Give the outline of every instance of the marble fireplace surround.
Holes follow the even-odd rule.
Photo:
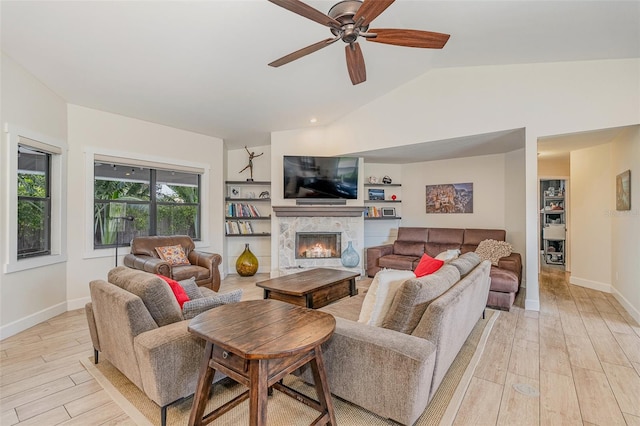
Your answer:
[[[310,268],[325,267],[353,271],[362,274],[364,267],[364,254],[362,249],[364,242],[364,224],[363,211],[364,207],[360,206],[273,206],[273,210],[278,222],[277,270],[280,275],[284,275]],[[356,268],[347,268],[342,265],[340,258],[325,258],[297,259],[295,253],[295,244],[296,232],[340,232],[343,251],[351,241],[354,248],[360,256],[360,262]]]

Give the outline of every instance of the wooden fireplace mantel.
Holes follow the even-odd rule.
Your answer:
[[[281,217],[357,217],[362,216],[365,206],[301,206],[295,205],[293,206],[272,206],[273,210],[276,216]]]

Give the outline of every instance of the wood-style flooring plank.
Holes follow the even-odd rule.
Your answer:
[[[592,423],[599,425],[624,425],[626,424],[606,376],[604,372],[595,371],[578,367],[574,367],[573,372],[576,391],[580,405],[583,420]]]
[[[607,331],[608,332],[591,336],[591,342],[597,355],[601,362],[605,362],[619,365],[627,367],[632,367],[624,352],[616,340],[611,333]]]
[[[540,425],[554,425],[558,424],[567,425],[582,425],[582,418],[580,413],[580,409],[572,377],[547,371],[540,371]]]
[[[572,366],[598,371],[602,371],[601,364],[589,338],[585,336],[578,336],[567,334],[565,334],[565,338],[570,361]]]
[[[58,406],[48,411],[36,416],[30,418],[17,424],[23,426],[38,426],[53,425],[57,425],[61,423],[70,419],[69,415],[63,406]]]
[[[65,389],[73,388],[75,384],[67,375],[56,380],[50,382],[42,383],[40,385],[26,389],[20,392],[7,396],[3,396],[0,400],[0,404],[3,410],[8,409],[16,408],[41,399]]]
[[[583,323],[582,318],[577,311],[574,313],[570,312],[560,311],[560,317],[561,321],[563,330],[566,335],[570,335],[577,336],[587,337],[587,331]]]
[[[538,380],[539,378],[539,343],[515,337],[509,362],[508,372],[515,375],[527,377],[531,379]]]
[[[617,313],[612,313],[604,312],[600,314],[611,332],[615,333],[630,334],[634,334],[633,330],[623,317]]]
[[[640,377],[634,369],[630,368],[602,362],[602,364],[607,378],[621,411],[634,416],[640,416]]]
[[[473,377],[466,392],[453,424],[459,426],[488,424],[496,424],[502,396],[503,386],[493,382]]]
[[[100,390],[70,402],[64,405],[71,417],[76,417],[84,413],[99,407],[109,404],[112,400],[105,390]]]
[[[539,386],[539,381],[531,378],[508,373],[505,384],[498,418],[497,425],[503,425],[507,426],[516,425],[525,426],[529,425],[538,426],[539,424],[540,405]],[[526,394],[521,391],[523,388],[532,390],[532,394]]]
[[[56,407],[64,405],[90,394],[102,390],[101,386],[94,380],[90,381],[58,392],[40,399],[32,403],[15,408],[19,419],[22,421],[46,412]]]
[[[487,342],[483,355],[478,364],[474,373],[475,377],[503,385],[506,379],[506,375],[509,367],[509,360],[512,346],[512,342],[505,337],[492,332]]]
[[[627,423],[627,426],[640,426],[640,417],[631,415],[629,414],[623,413],[624,418]]]
[[[3,406],[2,411],[0,414],[0,425],[7,426],[11,426],[18,423],[19,421],[15,409],[4,409],[4,407]]]
[[[117,404],[113,402],[108,403],[108,404],[95,408],[60,424],[66,426],[84,426],[90,424],[96,424],[101,425],[121,416],[123,412]]]
[[[561,332],[555,333],[541,334],[540,341],[540,370],[543,371],[559,374],[570,377],[572,376],[571,367],[568,351],[565,342],[564,337]]]

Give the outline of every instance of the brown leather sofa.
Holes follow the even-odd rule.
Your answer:
[[[195,245],[190,236],[183,235],[175,236],[150,236],[134,238],[131,243],[130,253],[124,257],[124,265],[131,268],[165,276],[178,281],[194,277],[198,285],[218,291],[220,287],[220,274],[218,269],[222,259],[219,254],[202,252],[195,250]],[[191,265],[173,266],[160,258],[155,249],[157,247],[181,245]]]
[[[392,244],[371,247],[366,249],[366,271],[368,276],[372,277],[383,268],[407,270],[415,270],[424,252],[433,257],[444,251],[451,249],[458,249],[463,253],[475,250],[480,242],[486,239],[505,241],[506,235],[506,230],[485,229],[434,228],[417,227],[399,227],[397,240]],[[490,273],[491,285],[487,302],[487,306],[509,311],[520,288],[522,273],[522,261],[519,253],[513,253],[500,259],[497,266],[492,265]]]

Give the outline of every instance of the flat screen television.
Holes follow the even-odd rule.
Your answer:
[[[357,199],[358,193],[358,169],[359,159],[355,157],[330,157],[308,156],[283,156],[284,199],[316,198],[321,199]]]

